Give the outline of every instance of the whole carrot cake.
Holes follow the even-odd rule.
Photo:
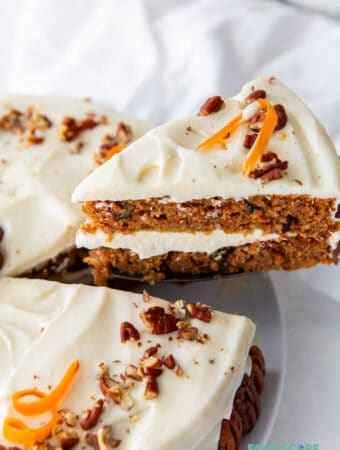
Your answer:
[[[71,203],[70,199],[72,192],[79,182],[92,170],[134,139],[141,136],[148,128],[146,124],[123,114],[116,113],[109,108],[92,104],[89,100],[59,98],[54,97],[0,96],[0,275],[8,275],[15,276],[25,274],[43,277],[77,268],[82,264],[81,258],[84,252],[76,249],[74,244],[75,232],[84,219],[80,206]]]
[[[20,449],[73,449],[168,450],[186,449],[223,450],[238,449],[243,436],[254,427],[260,411],[260,396],[265,380],[265,363],[260,349],[253,343],[255,326],[247,317],[213,311],[206,304],[182,301],[168,302],[150,297],[146,291],[139,295],[105,288],[62,284],[50,281],[2,277],[0,281],[0,446],[1,450]]]
[[[197,113],[153,129],[126,149],[113,157],[80,183],[73,195],[73,201],[82,203],[87,220],[80,228],[77,235],[77,245],[91,250],[86,262],[94,267],[95,283],[104,285],[115,272],[138,276],[149,281],[180,276],[269,270],[274,269],[293,270],[321,263],[328,264],[338,262],[340,250],[340,164],[335,150],[324,128],[299,98],[275,77],[257,79],[247,84],[237,96],[225,100],[218,96],[209,98]]]

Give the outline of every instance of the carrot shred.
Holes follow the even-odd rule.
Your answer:
[[[110,150],[106,153],[105,157],[105,161],[106,161],[112,157],[113,155],[118,153],[122,151],[127,146],[124,144],[117,144],[110,148]]]
[[[272,135],[277,123],[277,116],[274,107],[267,101],[263,99],[258,99],[257,102],[261,107],[265,107],[266,111],[265,116],[262,127],[258,135],[254,145],[250,151],[248,155],[242,170],[242,173],[247,176],[253,170],[260,159],[266,148]]]
[[[258,161],[259,161],[267,146],[277,123],[277,116],[274,107],[269,102],[261,98],[256,100],[258,108],[256,109],[266,108],[266,111],[262,127],[258,135],[254,145],[247,157],[243,167],[242,172],[244,175],[248,175],[255,167]],[[201,151],[207,151],[216,145],[220,145],[224,146],[227,139],[229,139],[236,130],[245,123],[249,122],[249,118],[243,120],[243,115],[241,112],[225,126],[212,136],[196,147],[196,150]]]
[[[79,369],[80,365],[77,359],[68,368],[64,376],[54,390],[48,395],[40,391],[33,389],[28,389],[16,392],[12,396],[13,406],[15,410],[25,416],[33,416],[49,412],[52,414],[52,419],[47,423],[37,428],[31,428],[19,419],[15,418],[9,417],[4,420],[3,430],[3,434],[6,439],[11,442],[24,445],[26,450],[31,449],[36,442],[41,442],[51,434],[57,422],[58,417],[57,410],[60,403],[70,387]],[[38,400],[29,402],[20,402],[21,398],[29,395],[38,397]]]
[[[225,142],[245,121],[242,121],[242,113],[238,115],[224,127],[212,136],[196,147],[196,150],[201,151],[206,151],[210,149],[217,144],[224,146]]]

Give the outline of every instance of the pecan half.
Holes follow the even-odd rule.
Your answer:
[[[276,112],[277,118],[277,123],[275,128],[275,132],[276,131],[280,130],[286,126],[288,120],[286,112],[284,107],[280,104],[273,105]]]
[[[258,99],[267,97],[266,96],[266,92],[263,90],[256,90],[252,92],[245,98],[245,103],[248,104],[252,103],[253,102]]]
[[[153,306],[146,310],[141,313],[140,316],[145,326],[150,333],[159,335],[169,333],[177,329],[177,322],[180,320],[172,314],[166,314],[164,308],[157,306]]]
[[[103,399],[102,401],[101,399],[96,402],[95,406],[91,409],[86,410],[83,415],[80,425],[83,430],[88,430],[96,426],[100,416],[103,410]]]
[[[121,342],[124,343],[128,341],[136,341],[140,340],[140,335],[137,329],[131,323],[127,322],[123,322],[121,323],[120,332]]]
[[[205,304],[198,303],[194,304],[195,303],[190,303],[187,305],[187,309],[190,316],[198,319],[205,322],[210,322],[210,321],[212,317],[212,311],[211,307]]]
[[[146,380],[146,384],[144,394],[144,399],[146,400],[150,400],[156,398],[159,394],[159,390],[157,380],[154,376],[148,376]]]
[[[198,335],[198,329],[195,327],[183,327],[178,330],[178,338],[191,341],[196,340],[196,339]]]
[[[198,113],[199,116],[204,115],[210,115],[210,114],[218,112],[220,110],[224,103],[223,99],[219,96],[215,96],[208,98],[205,102],[201,107]]]
[[[161,359],[161,360],[164,366],[171,370],[175,368],[176,364],[176,362],[172,354],[168,354],[170,355],[164,356]]]

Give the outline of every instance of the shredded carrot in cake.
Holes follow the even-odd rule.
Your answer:
[[[255,167],[264,152],[275,129],[277,122],[277,115],[273,106],[266,100],[261,98],[256,100],[257,110],[261,109],[265,109],[265,115],[262,126],[254,145],[248,155],[242,170],[242,173],[247,176]],[[239,127],[249,122],[250,118],[244,119],[241,112],[224,127],[212,136],[199,145],[195,150],[202,151],[207,151],[212,149],[216,145],[220,145],[224,146],[226,142]]]
[[[119,145],[115,145],[106,153],[105,157],[105,161],[106,161],[112,157],[113,155],[118,153],[124,149],[125,147],[126,149],[126,144],[117,144]]]
[[[31,428],[17,418],[6,418],[3,427],[3,436],[9,441],[18,444],[23,444],[27,450],[31,448],[37,442],[41,442],[51,434],[56,424],[58,418],[57,409],[63,398],[66,394],[79,370],[80,364],[77,360],[70,365],[61,381],[48,395],[35,389],[28,389],[16,392],[12,396],[13,407],[18,412],[25,416],[33,416],[49,412],[52,414],[51,420],[47,423],[38,428]],[[25,402],[19,401],[26,396],[34,396],[39,398],[35,401]]]

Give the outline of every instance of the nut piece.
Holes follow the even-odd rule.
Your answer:
[[[249,177],[257,179],[257,178],[261,178],[262,182],[266,183],[273,180],[282,178],[288,168],[288,161],[282,161],[279,157],[275,152],[265,152],[262,156],[260,161],[254,170],[250,172]]]
[[[248,104],[252,103],[253,102],[258,99],[267,97],[266,96],[266,92],[263,90],[256,90],[252,92],[245,98],[245,103]]]
[[[151,347],[145,350],[144,353],[143,358],[150,358],[148,357],[155,355],[158,351],[159,346],[158,348],[158,346],[155,346]]]
[[[95,406],[91,409],[86,410],[83,415],[80,425],[83,430],[88,430],[92,428],[96,425],[103,410],[103,399],[102,401],[101,399],[96,402]]]
[[[69,427],[75,427],[78,421],[78,416],[69,410],[67,409],[62,409],[64,410],[59,410],[58,412],[61,418],[62,422],[63,422]]]
[[[144,302],[146,303],[150,301],[150,296],[148,292],[147,293],[146,289],[143,289],[142,295],[143,299]]]
[[[224,100],[219,96],[215,96],[208,98],[204,104],[201,107],[198,113],[199,117],[201,115],[207,115],[218,112],[224,104]]]
[[[287,123],[288,120],[286,112],[284,107],[280,104],[273,105],[276,112],[277,118],[277,123],[275,129],[275,131],[282,130],[280,129],[284,128]]]
[[[250,149],[251,149],[255,142],[257,137],[257,134],[255,133],[251,133],[253,134],[246,134],[244,138],[243,145],[245,148]]]
[[[127,322],[122,322],[121,325],[120,330],[121,342],[124,343],[131,340],[136,341],[140,340],[140,335],[138,331],[131,323]]]
[[[62,431],[62,432],[58,434],[58,439],[63,450],[69,450],[76,446],[77,445],[79,441],[79,437],[76,432],[72,430],[73,431]]]
[[[125,369],[125,373],[126,377],[130,378],[136,381],[140,381],[142,380],[142,376],[138,373],[138,368],[135,366],[131,364],[129,364]]]
[[[150,400],[156,398],[159,394],[159,390],[157,380],[154,376],[148,376],[146,380],[146,385],[144,393],[144,399],[146,400]]]
[[[112,379],[108,376],[106,375],[102,375],[99,379],[99,384],[101,391],[106,398],[111,399],[117,404],[120,404],[123,392],[123,389],[119,382],[116,381]]]
[[[261,109],[253,115],[250,119],[248,123],[249,128],[254,131],[258,132],[261,130],[265,116],[265,110],[263,109]]]
[[[161,359],[161,360],[164,366],[171,370],[175,368],[176,364],[176,362],[172,354],[168,354],[170,355],[164,356]]]
[[[179,319],[172,314],[166,314],[164,308],[157,306],[153,306],[146,310],[141,313],[140,316],[145,326],[150,333],[159,335],[162,334],[166,334],[176,330]]]
[[[181,320],[185,319],[187,313],[186,308],[186,306],[184,300],[178,300],[171,304],[170,303],[170,308],[172,312],[175,316]]]
[[[210,322],[210,321],[212,317],[212,312],[211,308],[207,305],[198,303],[194,304],[195,303],[190,303],[187,305],[187,309],[190,316],[198,319],[199,320],[206,322]]]
[[[195,327],[185,327],[178,330],[178,338],[191,341],[196,340],[196,339],[198,335],[198,329]]]
[[[163,370],[162,368],[162,364],[161,360],[153,356],[150,357],[145,359],[140,360],[140,365],[143,375],[151,375],[155,377],[156,377],[160,376]]]

